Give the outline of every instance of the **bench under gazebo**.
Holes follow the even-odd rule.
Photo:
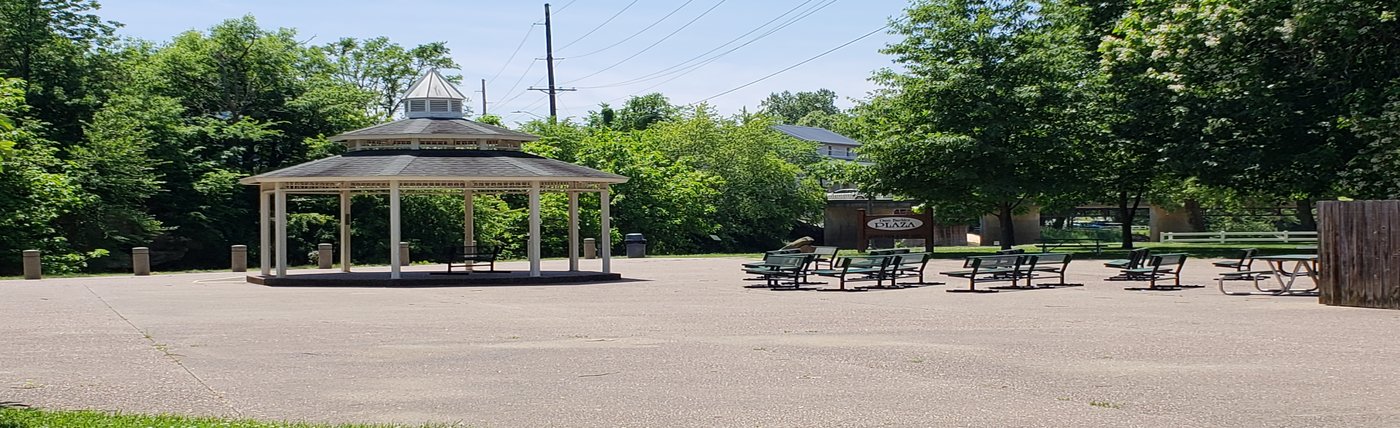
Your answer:
[[[522,143],[537,140],[537,136],[464,119],[465,96],[435,70],[427,73],[411,87],[403,102],[406,118],[345,133],[331,138],[347,147],[346,153],[241,179],[242,184],[260,186],[260,275],[248,276],[249,282],[270,285],[387,285],[419,283],[438,285],[487,282],[516,283],[572,282],[620,278],[611,271],[610,185],[627,181],[626,177],[527,153],[521,150]],[[472,200],[478,194],[527,193],[529,205],[528,271],[508,274],[474,273],[466,275],[406,275],[401,269],[399,245],[401,238],[400,198],[404,193],[461,194],[465,206],[463,247],[475,247]],[[310,272],[288,275],[287,220],[287,195],[338,195],[340,203],[339,230],[340,273]],[[387,193],[389,202],[389,273],[351,272],[350,195]],[[545,192],[567,193],[569,203],[568,272],[545,272],[541,271],[540,195]],[[598,193],[600,201],[600,243],[601,272],[579,271],[579,194]]]

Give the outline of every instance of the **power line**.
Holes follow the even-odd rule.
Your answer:
[[[525,35],[518,44],[515,49],[502,66],[495,74],[495,75],[487,80],[494,82],[500,76],[521,50],[532,33],[536,25],[531,24]]]
[[[641,0],[633,0],[633,1],[607,19],[578,38],[560,47],[560,51],[566,49],[576,43],[586,38],[612,21]]]
[[[783,29],[835,3],[838,0],[831,0],[817,5],[748,41],[697,63],[690,64],[749,35],[759,31],[815,0],[807,0],[784,13],[737,37],[706,52],[669,67],[639,77],[616,83],[582,87],[586,89],[591,89],[630,85],[679,73],[683,75],[695,70],[737,50],[747,46]]]
[[[558,13],[569,7],[573,4],[574,4],[576,0],[570,0],[570,1],[562,6],[557,10],[555,10],[555,13]]]
[[[571,58],[578,58],[587,56],[602,52],[617,46],[630,40],[654,27],[667,19],[694,1],[695,0],[688,0],[678,7],[659,19],[635,33],[607,47],[583,54],[568,56]]]
[[[536,60],[531,61],[529,65],[526,69],[517,79],[510,89],[505,92],[504,98],[514,92],[521,82],[527,76],[529,72],[533,67],[535,63],[539,61],[539,59],[534,59]],[[516,97],[520,96],[517,93]]]
[[[697,16],[675,30],[643,49],[620,61],[602,69],[582,77],[570,81],[570,83],[590,77],[594,76],[623,64],[647,51],[663,42],[686,28],[696,22],[727,1],[728,0],[721,0],[701,14]]]
[[[736,91],[768,79],[777,75],[815,60],[866,38],[889,28],[891,24],[888,24],[873,31],[867,33],[821,53],[817,55],[750,82],[700,100],[687,104],[686,106],[692,106]]]

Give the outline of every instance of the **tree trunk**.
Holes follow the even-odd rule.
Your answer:
[[[1199,202],[1193,199],[1191,199],[1184,202],[1184,206],[1188,213],[1188,221],[1191,225],[1194,232],[1203,232],[1207,230],[1207,227],[1203,210],[1201,207]]]
[[[1132,249],[1133,247],[1131,232],[1132,223],[1135,215],[1135,209],[1129,207],[1128,194],[1126,191],[1120,191],[1118,195],[1118,211],[1117,220],[1120,224],[1122,235],[1121,249]]]
[[[1317,229],[1316,219],[1313,213],[1312,200],[1307,198],[1296,200],[1297,215],[1296,215],[1300,223],[1300,227],[1306,231],[1316,231]]]
[[[1012,215],[1013,207],[1011,203],[1001,203],[999,209],[999,220],[1001,228],[1001,249],[1011,249],[1015,242],[1014,224]]]

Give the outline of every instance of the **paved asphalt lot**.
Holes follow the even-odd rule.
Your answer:
[[[1102,281],[1113,272],[1092,261],[1074,262],[1071,279],[1087,287],[977,295],[945,293],[951,285],[857,293],[744,289],[736,259],[619,259],[613,265],[631,281],[591,285],[416,288],[272,288],[247,284],[234,274],[219,273],[0,282],[0,401],[41,407],[209,415],[316,422],[454,423],[484,427],[565,426],[1048,426],[1199,426],[1400,427],[1400,311],[1326,307],[1307,297],[1223,296],[1211,288],[1171,292],[1124,292],[1124,283]],[[1191,260],[1187,283],[1209,284],[1215,270],[1205,260]],[[952,269],[958,261],[933,261],[930,271]],[[562,269],[562,262],[549,261],[545,269]]]

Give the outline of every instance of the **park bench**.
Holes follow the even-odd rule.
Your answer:
[[[836,256],[840,248],[833,246],[815,246],[812,253],[815,257],[813,262],[818,268],[821,263],[826,263],[829,268],[834,268]]]
[[[487,272],[495,272],[494,264],[499,258],[501,251],[501,247],[497,246],[463,246],[460,251],[455,251],[449,255],[447,266],[448,273],[453,273],[453,268],[459,268],[463,269],[464,273],[468,273],[479,267],[487,267]]]
[[[854,280],[847,277],[854,275],[859,279],[876,281],[876,287],[883,287],[883,281],[888,278],[893,286],[894,282],[894,276],[890,274],[895,256],[885,255],[881,256],[864,255],[838,256],[832,268],[815,270],[810,273],[814,275],[839,278],[839,291],[850,291],[861,290],[865,288],[846,289],[846,281]]]
[[[932,254],[925,252],[896,255],[892,264],[893,267],[890,272],[893,276],[891,280],[893,286],[928,285],[940,285],[944,283],[940,282],[926,282],[924,272]],[[895,283],[895,279],[902,278],[912,278],[917,277],[919,281],[910,283],[900,284]]]
[[[810,254],[792,253],[794,254],[771,254],[766,257],[764,262],[756,264],[745,264],[744,272],[756,275],[763,279],[767,288],[779,288],[790,287],[797,290],[802,283],[814,256]]]
[[[1129,270],[1142,268],[1144,264],[1150,260],[1150,249],[1146,248],[1140,248],[1129,251],[1127,259],[1116,259],[1105,262],[1103,266],[1120,270],[1120,274],[1106,279],[1111,280],[1138,280],[1143,279],[1142,275],[1125,273],[1122,273],[1123,270]]]
[[[966,258],[963,270],[939,272],[943,275],[968,279],[970,286],[966,289],[951,289],[946,291],[953,292],[992,293],[998,291],[993,289],[976,289],[976,284],[986,282],[1000,282],[1011,281],[1013,288],[1024,272],[1022,265],[1027,261],[1028,257],[1024,255],[993,255],[991,256],[974,256]]]
[[[1052,284],[1040,284],[1041,287],[1083,286],[1083,284],[1065,283],[1065,274],[1068,266],[1073,259],[1072,254],[1062,253],[1044,253],[1029,255],[1031,259],[1025,265],[1026,283],[1028,287],[1032,286],[1032,280],[1046,274],[1047,277],[1052,276],[1058,277],[1058,283]]]
[[[1143,267],[1123,270],[1123,273],[1131,277],[1149,281],[1149,286],[1145,288],[1124,288],[1128,290],[1175,290],[1183,288],[1197,288],[1201,285],[1182,285],[1180,281],[1180,274],[1188,257],[1187,254],[1163,254],[1150,257],[1150,261]],[[1158,285],[1158,281],[1171,277],[1174,283],[1170,285]]]
[[[1066,247],[1092,248],[1095,255],[1101,253],[1103,245],[1102,240],[1095,238],[1073,239],[1045,238],[1041,238],[1037,244],[1042,253],[1048,253],[1059,248]]]
[[[1211,263],[1215,266],[1218,267],[1233,269],[1237,271],[1244,271],[1249,270],[1252,266],[1254,256],[1256,255],[1258,250],[1255,248],[1242,249],[1237,260],[1231,260],[1215,262]]]

